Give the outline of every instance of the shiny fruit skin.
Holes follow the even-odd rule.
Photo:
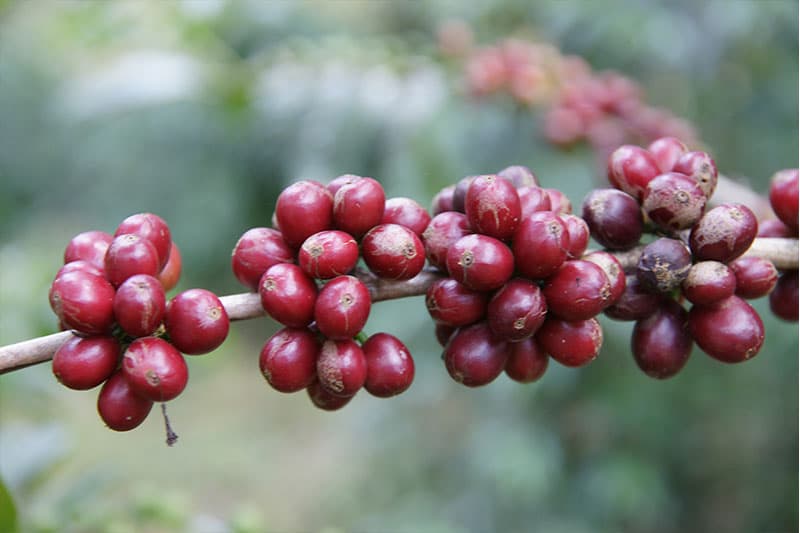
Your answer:
[[[470,234],[456,241],[447,252],[447,269],[451,277],[475,290],[482,291],[492,290],[500,287],[512,276],[514,269],[514,258],[510,249],[502,242],[489,236],[478,234]]]
[[[664,379],[674,376],[684,367],[691,353],[693,341],[688,329],[688,314],[683,307],[671,300],[663,300],[656,312],[649,316],[636,322],[631,338],[631,350],[635,361],[641,370],[649,376],[658,379]]]
[[[493,295],[487,307],[487,322],[494,335],[501,339],[511,342],[521,341],[533,335],[543,323],[548,310],[546,299],[538,285],[529,280],[522,278],[515,278],[510,280]]]
[[[150,242],[156,250],[158,259],[158,272],[164,267],[169,259],[172,242],[170,230],[166,222],[160,217],[152,213],[138,213],[128,217],[121,222],[114,233],[114,237],[127,234],[134,234]]]
[[[213,292],[203,289],[189,289],[178,294],[170,300],[166,311],[164,323],[171,342],[182,353],[192,355],[199,355],[212,351],[221,345],[226,338],[229,330],[229,319],[226,311],[220,300]]]
[[[380,224],[387,224],[392,223],[407,227],[420,237],[430,222],[431,216],[426,209],[413,199],[404,197],[394,197],[386,200],[383,215]]]
[[[110,429],[117,431],[128,431],[137,427],[144,421],[151,410],[153,402],[135,393],[124,376],[122,370],[118,370],[106,381],[99,393],[97,402],[98,412],[101,418]]]
[[[447,211],[434,216],[422,235],[426,257],[430,264],[443,272],[447,271],[446,259],[448,250],[461,238],[472,233],[466,215],[453,211]]]
[[[174,399],[184,390],[188,382],[188,368],[182,354],[171,344],[165,340],[157,337],[141,337],[131,343],[123,355],[122,371],[131,388],[139,395],[152,401],[164,402]]]
[[[340,276],[330,281],[319,291],[314,310],[314,317],[317,326],[322,334],[331,339],[342,340],[350,339],[362,330],[367,321],[371,306],[371,301],[369,291],[365,284],[353,276]]]
[[[275,210],[275,216],[283,238],[288,245],[293,248],[299,247],[307,237],[321,231],[333,228],[333,198],[328,189],[319,183],[309,180],[301,180],[290,185],[281,192],[277,200]]]
[[[380,278],[394,280],[409,280],[421,272],[425,264],[425,248],[419,237],[409,228],[396,224],[380,224],[369,230],[363,238],[361,249],[362,256],[369,269]]]
[[[111,330],[114,322],[113,305],[115,290],[105,278],[91,274],[85,271],[75,270],[59,274],[53,282],[50,289],[49,298],[51,308],[64,326],[69,329],[74,329],[83,333],[91,335],[103,334]]]
[[[87,390],[95,387],[106,381],[117,368],[121,352],[119,342],[113,337],[105,336],[82,337],[74,336],[66,340],[55,352],[52,362],[52,369],[53,373],[60,383],[71,389],[78,390]]]
[[[363,386],[367,377],[367,362],[363,351],[355,341],[349,339],[343,340],[329,340],[323,343],[316,364],[317,378],[321,386],[333,395],[349,397],[355,395]]]
[[[414,361],[407,347],[396,337],[387,333],[376,333],[368,338],[361,347],[367,362],[367,376],[363,387],[375,397],[386,398],[400,394],[408,389],[412,384],[415,373]]]
[[[259,294],[262,307],[275,320],[286,326],[294,328],[301,328],[310,324],[314,318],[314,308],[318,292],[316,282],[297,265],[288,263],[279,263],[269,268],[262,277],[259,287]]]
[[[102,269],[104,268],[104,260],[107,249],[113,238],[109,233],[93,230],[80,233],[72,238],[67,245],[64,252],[64,264],[79,260],[84,260]]]
[[[550,357],[539,344],[535,337],[530,337],[519,342],[510,343],[508,357],[504,369],[506,374],[513,380],[522,383],[531,383],[537,381],[545,372],[548,366]]]
[[[445,348],[443,357],[447,371],[455,381],[469,387],[476,387],[486,385],[493,381],[504,369],[508,354],[508,343],[494,337],[486,322],[480,322],[458,330],[449,340]]]
[[[320,344],[315,334],[306,328],[283,328],[268,339],[261,350],[259,358],[259,368],[266,381],[277,391],[285,393],[291,393],[299,391],[309,386],[316,378],[316,364],[320,349]]]
[[[138,274],[127,279],[117,288],[113,304],[115,318],[119,326],[128,334],[134,337],[143,337],[153,334],[162,323],[166,309],[166,299],[163,286],[157,278],[142,274]]]
[[[569,243],[569,236],[565,225],[558,215],[552,212],[537,212],[522,220],[515,234],[512,246],[515,266],[520,274],[530,279],[543,279],[553,274],[567,258]]]
[[[106,253],[104,265],[105,274],[109,282],[116,287],[130,277],[137,274],[145,274],[156,277],[161,269],[160,259],[157,251],[150,241],[134,234],[123,234],[115,237],[110,244]]]
[[[594,318],[577,321],[567,321],[554,318],[548,318],[535,336],[541,347],[554,359],[564,366],[573,367],[579,367],[589,363],[598,356],[603,340],[603,333],[599,322]]]
[[[353,181],[344,185],[337,190],[334,197],[333,212],[333,219],[335,227],[350,234],[359,239],[374,226],[380,224],[385,207],[385,193],[380,183],[372,178],[364,177],[358,180]]]
[[[426,291],[426,306],[431,317],[438,324],[444,324],[455,327],[465,326],[477,322],[485,316],[489,299],[489,293],[482,291],[476,291],[451,278],[442,278],[433,282]]]
[[[521,207],[519,197],[516,189],[510,181],[496,175],[481,175],[474,178],[468,187],[465,199],[465,213],[472,229],[476,232],[501,240],[506,240],[512,237],[521,217]]]
[[[708,306],[698,305],[693,306],[689,313],[689,329],[698,346],[706,353],[717,360],[728,363],[735,363],[747,360],[757,355],[764,341],[764,326],[757,312],[744,300],[735,295]]]
[[[257,291],[260,280],[266,270],[275,264],[282,263],[291,263],[294,259],[294,254],[292,249],[285,241],[280,231],[271,228],[261,227],[248,229],[239,239],[233,250],[231,258],[231,268],[238,281],[251,290]]]

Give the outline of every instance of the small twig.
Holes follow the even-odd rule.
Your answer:
[[[178,435],[173,431],[167,412],[166,403],[161,403],[161,408],[163,419],[165,424],[166,438],[166,444],[171,447],[176,443],[178,439]]]

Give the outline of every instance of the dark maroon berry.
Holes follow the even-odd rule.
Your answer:
[[[760,220],[757,235],[757,237],[774,238],[788,238],[793,237],[788,227],[779,220],[776,219]]]
[[[722,263],[715,261],[702,261],[692,265],[686,278],[682,283],[682,292],[690,302],[697,304],[708,305],[727,298],[735,293],[736,287],[736,277],[729,267]]]
[[[495,175],[482,175],[474,178],[470,184],[465,199],[465,213],[472,229],[477,232],[501,240],[507,240],[513,235],[521,217],[521,208],[517,191],[510,181]]]
[[[317,284],[299,266],[287,263],[282,263],[271,266],[263,275],[259,287],[259,294],[262,306],[272,318],[286,326],[294,328],[301,328],[310,324],[314,318],[314,309],[317,296]]]
[[[793,235],[797,235],[798,231],[798,169],[788,169],[777,172],[772,176],[771,181],[769,195],[770,203],[774,212],[778,217],[789,229]]]
[[[608,158],[608,177],[610,182],[614,187],[627,193],[641,201],[648,182],[661,173],[656,159],[650,152],[640,147],[632,145],[623,145],[615,150]]]
[[[361,348],[352,340],[346,339],[344,340],[328,340],[323,343],[317,362],[317,378],[321,386],[332,394],[340,396],[354,396],[364,384],[367,376],[367,361]]]
[[[53,282],[50,289],[49,298],[51,308],[64,326],[69,329],[74,329],[83,333],[91,335],[103,334],[110,330],[114,322],[113,307],[115,290],[106,279],[80,270],[75,270],[58,275]]]
[[[409,388],[413,381],[415,373],[415,367],[413,359],[406,346],[398,338],[386,333],[378,333],[369,337],[362,347],[367,365],[367,376],[363,387],[371,394],[377,397],[386,398],[400,394]]]
[[[133,234],[150,242],[156,250],[158,258],[158,273],[166,264],[169,258],[172,242],[170,230],[166,222],[160,216],[150,213],[140,213],[129,216],[120,223],[115,232],[114,237],[116,237],[127,234]]]
[[[581,260],[568,260],[556,272],[545,281],[542,291],[547,303],[548,311],[558,318],[573,321],[589,319],[598,314],[609,304],[611,295],[609,279],[601,267],[592,262]]]
[[[365,177],[344,185],[338,189],[334,197],[333,218],[336,228],[345,231],[358,239],[373,227],[379,224],[382,218],[385,206],[385,193],[380,183],[372,178]]]
[[[577,321],[567,321],[549,317],[544,323],[535,336],[541,347],[554,359],[563,365],[570,367],[577,367],[585,365],[597,357],[603,342],[603,334],[601,326],[595,318]]]
[[[558,215],[552,212],[537,212],[522,220],[513,239],[513,255],[517,270],[524,276],[533,279],[543,279],[555,272],[567,258],[567,252],[569,245],[567,229]]]
[[[75,261],[82,260],[92,264],[101,269],[104,269],[105,259],[105,255],[109,245],[114,238],[107,233],[100,231],[88,231],[79,234],[72,238],[66,247],[64,254],[64,264]]]
[[[594,189],[584,199],[582,205],[582,216],[589,228],[592,237],[602,246],[611,249],[618,250],[627,249],[639,243],[643,230],[643,222],[640,207],[636,199],[625,192],[615,189]]]
[[[426,257],[431,264],[442,271],[447,271],[446,259],[448,251],[453,244],[461,238],[472,233],[466,215],[453,211],[449,211],[435,215],[422,235],[425,248]]]
[[[523,219],[535,212],[551,210],[550,196],[542,188],[533,186],[529,187],[523,187],[517,190],[521,208],[521,216]]]
[[[442,347],[446,346],[449,340],[458,328],[442,323],[437,323],[435,326],[435,335],[439,343]]]
[[[756,235],[758,226],[757,219],[751,210],[742,204],[728,203],[717,206],[706,213],[692,229],[689,242],[692,251],[697,260],[714,260],[726,263],[743,254],[751,245]]]
[[[567,255],[568,259],[575,259],[579,258],[583,255],[587,248],[590,236],[590,232],[588,226],[584,220],[576,215],[568,214],[561,216],[569,236],[569,245]]]
[[[489,327],[485,322],[480,322],[458,330],[450,339],[444,351],[444,359],[447,371],[454,380],[469,387],[476,387],[486,385],[494,380],[504,369],[508,353],[508,344],[504,341],[498,339],[493,336]]]
[[[475,290],[483,291],[496,289],[503,285],[511,276],[514,270],[514,260],[511,250],[502,242],[489,236],[478,234],[473,234],[462,237],[447,252],[447,269],[451,277]]]
[[[798,270],[790,270],[781,273],[775,286],[769,297],[769,303],[771,311],[778,317],[784,320],[794,322],[798,321]]]
[[[396,224],[380,224],[369,230],[362,240],[362,256],[369,269],[380,278],[395,280],[406,280],[415,277],[423,268],[425,264],[425,248],[419,237],[409,228]]]
[[[134,337],[143,337],[153,334],[161,324],[166,310],[166,300],[163,286],[156,277],[140,274],[129,278],[118,287],[113,301],[114,315],[118,324],[125,332]]]
[[[716,188],[718,177],[718,173],[716,165],[713,159],[706,152],[694,151],[683,154],[679,160],[674,165],[672,170],[686,175],[696,181],[707,198],[711,198]]]
[[[284,240],[280,231],[271,228],[259,227],[247,230],[240,238],[234,247],[231,259],[232,270],[238,281],[252,290],[257,291],[261,277],[268,268],[278,263],[291,263],[294,259],[293,251]]]
[[[692,227],[701,217],[705,208],[707,198],[703,191],[695,180],[683,174],[673,172],[662,174],[650,181],[645,189],[642,204],[642,209],[655,224],[665,231],[676,231]]]
[[[521,278],[516,278],[509,281],[495,293],[488,305],[487,312],[487,322],[491,330],[497,337],[507,341],[513,342],[522,340],[533,335],[544,322],[547,311],[547,304],[541,290],[536,284],[529,280]]]
[[[139,426],[146,418],[152,408],[153,402],[135,393],[120,369],[111,376],[102,387],[98,396],[97,406],[100,417],[109,428],[116,431],[129,431]]]
[[[689,313],[689,332],[702,350],[715,359],[729,363],[742,362],[755,356],[762,346],[764,339],[764,326],[757,312],[744,300],[737,296],[733,296],[709,306],[697,305],[693,306]]]
[[[453,191],[452,208],[455,211],[463,213],[465,212],[466,195],[470,185],[475,176],[466,176],[457,182]]]
[[[353,183],[363,178],[357,175],[351,174],[346,174],[337,177],[332,180],[328,183],[327,188],[333,198],[338,190],[343,186],[348,184]]]
[[[363,328],[367,321],[371,306],[371,301],[369,291],[361,281],[352,276],[339,276],[326,284],[319,292],[314,310],[314,316],[317,326],[322,334],[331,339],[340,340],[349,339],[355,336]]]
[[[152,401],[165,402],[177,397],[184,389],[188,381],[188,368],[182,354],[171,344],[163,339],[156,337],[142,337],[133,341],[125,352],[122,365],[123,373],[131,388],[139,395]]]
[[[583,260],[591,262],[596,264],[603,270],[607,277],[609,282],[609,289],[608,306],[616,303],[625,291],[626,281],[625,273],[621,264],[616,257],[607,252],[601,251],[597,251],[583,256]]]
[[[320,345],[315,334],[306,328],[283,328],[268,339],[260,352],[259,365],[262,375],[275,390],[286,393],[296,392],[309,386],[316,378],[316,363],[320,349]]]
[[[309,276],[319,279],[328,279],[348,273],[354,268],[358,261],[359,255],[358,243],[350,234],[337,230],[326,230],[310,236],[304,241],[298,253],[298,264]]]
[[[773,263],[766,259],[758,257],[741,257],[728,264],[735,275],[736,294],[742,298],[751,299],[759,298],[765,296],[771,292],[777,283],[778,277],[778,272]]]
[[[169,302],[165,316],[165,327],[172,343],[177,349],[186,354],[197,355],[211,352],[222,344],[226,338],[229,330],[229,320],[227,312],[219,299],[213,292],[203,289],[189,289],[178,294]]]
[[[329,392],[315,379],[306,389],[309,397],[315,407],[327,411],[334,411],[342,408],[351,401],[354,396],[337,396]]]
[[[277,200],[275,211],[275,216],[283,238],[288,245],[294,248],[299,247],[310,235],[325,230],[332,229],[333,223],[333,198],[328,189],[319,183],[309,180],[301,180],[290,185],[281,192]]]
[[[683,307],[671,300],[664,299],[654,314],[636,322],[631,338],[631,348],[634,359],[641,370],[649,376],[658,379],[664,379],[672,377],[684,367],[691,353],[693,342],[688,330],[688,314]]]
[[[426,292],[426,306],[430,315],[437,323],[441,323],[456,327],[468,325],[478,321],[484,317],[489,297],[486,292],[472,290],[468,287],[451,278],[442,278],[433,282]]]
[[[550,188],[543,188],[544,192],[549,196],[551,207],[551,211],[559,215],[570,214],[572,213],[572,204],[566,195],[559,190]]]
[[[102,336],[84,337],[72,336],[57,349],[52,359],[52,372],[61,384],[71,389],[80,390],[86,390],[96,387],[108,379],[117,367],[121,351],[119,343],[113,336]]]
[[[653,156],[656,161],[661,173],[672,172],[675,165],[682,155],[686,153],[688,149],[684,143],[675,137],[662,137],[652,142],[647,149]]]
[[[549,360],[549,356],[534,337],[530,337],[519,342],[510,343],[508,349],[508,356],[504,370],[507,375],[513,380],[522,383],[531,383],[537,381],[545,372],[547,368]]]
[[[613,304],[604,310],[604,314],[609,317],[616,320],[631,321],[641,319],[651,315],[657,309],[662,298],[661,296],[646,289],[641,285],[638,279],[635,275],[626,275],[625,289],[619,299]]]
[[[527,167],[519,165],[512,165],[498,172],[497,175],[511,182],[514,187],[518,189],[525,187],[539,187],[539,182],[535,174]]]
[[[455,185],[450,185],[440,190],[433,198],[431,210],[433,217],[443,212],[454,211],[453,204],[453,194],[455,190]]]
[[[105,258],[104,269],[107,278],[115,288],[130,277],[137,274],[144,274],[156,277],[161,269],[159,256],[155,248],[150,241],[134,234],[122,234],[114,238],[108,248]]]
[[[170,251],[170,256],[166,264],[159,273],[157,278],[162,285],[165,292],[171,290],[177,285],[180,278],[182,267],[182,259],[180,251],[177,245],[173,241]]]
[[[404,197],[394,197],[386,200],[383,216],[381,220],[381,224],[398,224],[407,227],[420,237],[431,221],[431,215],[419,203],[412,199]]]
[[[687,276],[692,264],[692,257],[687,247],[679,240],[664,237],[656,240],[646,246],[643,250],[637,266],[636,274],[640,282],[648,289],[655,292],[667,293],[680,286],[683,281]]]

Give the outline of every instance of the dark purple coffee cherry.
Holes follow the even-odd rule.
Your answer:
[[[692,264],[692,257],[687,247],[679,240],[664,237],[656,240],[646,246],[643,250],[638,263],[636,273],[638,279],[645,287],[654,292],[667,293],[680,286],[683,281],[687,276]]]
[[[609,249],[620,250],[627,249],[639,243],[643,230],[643,222],[640,207],[635,198],[624,192],[616,189],[595,189],[584,198],[582,206],[582,216],[589,228],[592,237],[602,246]]]
[[[531,383],[537,381],[546,371],[549,361],[549,356],[534,337],[530,337],[518,342],[510,343],[508,356],[504,370],[507,375],[513,380],[522,383]]]
[[[798,321],[798,270],[790,270],[781,273],[773,290],[769,295],[769,303],[771,311],[778,317],[786,321],[794,322]]]
[[[486,385],[494,380],[503,371],[508,355],[508,347],[507,343],[494,337],[486,322],[480,322],[458,330],[450,339],[445,348],[443,356],[448,373],[457,382],[469,387],[476,387]]]
[[[685,365],[690,355],[693,343],[688,327],[688,314],[683,307],[671,300],[664,299],[655,312],[648,317],[637,321],[634,327],[631,339],[631,348],[634,359],[641,370],[649,376],[658,379],[670,378],[679,372]]]

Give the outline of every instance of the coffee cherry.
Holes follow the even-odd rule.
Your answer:
[[[365,177],[346,184],[337,190],[334,197],[333,214],[333,220],[336,228],[346,232],[359,239],[371,228],[379,224],[382,218],[385,206],[385,194],[382,185],[372,178]]]
[[[436,322],[455,327],[465,326],[476,322],[485,316],[489,297],[488,293],[471,289],[465,285],[451,278],[444,278],[434,281],[426,291],[426,306],[430,315]]]
[[[266,270],[275,264],[282,263],[291,263],[294,259],[294,253],[284,239],[280,231],[270,228],[258,227],[247,230],[239,239],[234,247],[231,259],[231,264],[234,275],[241,284],[257,292],[260,280]]]
[[[769,295],[769,303],[771,311],[778,317],[784,320],[792,322],[798,322],[798,270],[790,270],[781,273],[773,290]]]
[[[647,184],[661,172],[654,156],[646,150],[640,147],[632,145],[623,145],[610,154],[608,161],[608,177],[610,182],[614,187],[627,193],[641,201]]]
[[[480,322],[458,330],[450,339],[445,348],[443,356],[448,373],[457,382],[470,387],[476,387],[486,385],[494,380],[504,369],[508,353],[508,347],[507,343],[494,337],[486,322]]]
[[[769,195],[770,203],[774,212],[778,217],[789,229],[793,235],[797,235],[798,231],[798,169],[788,169],[777,172],[772,176],[771,181]]]
[[[764,339],[764,326],[757,312],[744,300],[737,296],[733,296],[711,305],[694,305],[689,313],[689,332],[702,350],[715,359],[728,363],[742,362],[755,356],[762,346]]]
[[[167,333],[173,345],[181,352],[192,355],[199,355],[213,351],[223,343],[227,336],[229,329],[229,320],[226,310],[217,296],[210,291],[203,289],[189,289],[178,294],[169,302],[164,321]]]
[[[643,222],[640,207],[636,199],[630,195],[617,189],[594,189],[584,199],[582,205],[582,216],[589,228],[591,235],[601,246],[615,250],[623,250],[638,244],[643,231]]]
[[[589,242],[590,234],[589,227],[583,219],[575,215],[570,214],[566,214],[560,216],[567,230],[569,244],[567,252],[568,259],[576,259],[581,257],[585,252]]]
[[[103,334],[110,330],[114,322],[113,307],[114,289],[105,278],[79,270],[74,270],[58,275],[52,283],[49,294],[51,308],[64,326],[69,329],[74,329],[83,333],[91,335]]]
[[[164,289],[158,279],[144,274],[139,274],[129,278],[118,287],[113,302],[114,315],[118,324],[125,332],[134,337],[143,337],[153,334],[161,324],[165,313],[166,303]]]
[[[597,357],[603,342],[603,334],[601,326],[594,317],[587,320],[569,321],[552,318],[548,318],[537,332],[535,336],[541,347],[554,359],[566,367],[577,367],[585,365]]]
[[[673,168],[682,155],[686,153],[688,149],[684,143],[675,137],[662,137],[652,142],[647,149],[653,156],[657,163],[660,172],[665,173],[673,171]]]
[[[521,208],[519,199],[516,189],[509,180],[493,175],[482,175],[474,178],[470,184],[465,197],[465,213],[472,229],[477,232],[502,240],[507,240],[513,235],[521,217]]]
[[[578,260],[568,260],[553,275],[546,280],[542,290],[544,296],[547,301],[548,311],[558,318],[574,321],[588,319],[598,314],[608,305],[610,298],[610,283],[604,271],[596,264],[588,261]]]
[[[298,253],[298,264],[307,275],[319,279],[328,279],[348,273],[355,267],[359,257],[358,244],[352,236],[342,231],[336,230],[325,230],[309,236],[303,243]]]
[[[646,289],[639,281],[636,275],[626,275],[625,289],[622,294],[616,302],[605,309],[604,314],[610,318],[617,320],[628,321],[638,320],[649,316],[656,311],[662,299],[662,296]]]
[[[522,383],[531,383],[537,381],[546,371],[550,358],[534,337],[530,337],[518,342],[508,344],[508,357],[504,369],[506,374],[513,380]]]
[[[472,232],[465,214],[449,211],[434,216],[422,236],[425,248],[426,257],[431,264],[442,271],[447,271],[446,259],[448,251],[456,241]]]
[[[424,231],[430,222],[432,216],[421,205],[412,199],[403,197],[394,197],[386,200],[383,216],[380,222],[382,224],[398,224],[406,227],[412,230],[417,236],[421,236]]]
[[[643,250],[637,266],[636,274],[640,282],[651,291],[666,293],[680,286],[683,281],[687,276],[692,264],[692,257],[686,246],[679,240],[667,238],[659,238],[646,246]]]
[[[287,393],[297,392],[309,386],[316,378],[316,363],[320,348],[316,335],[306,328],[283,328],[268,339],[261,350],[259,358],[259,366],[262,374],[269,384],[277,391]]]
[[[583,256],[583,260],[591,262],[600,267],[606,275],[609,283],[609,295],[607,305],[611,305],[617,302],[624,292],[626,284],[626,276],[622,266],[619,261],[614,256],[607,252],[601,251],[597,251]]]
[[[423,268],[425,264],[425,248],[418,236],[409,228],[396,224],[380,224],[369,230],[362,240],[362,256],[369,269],[380,278],[395,280],[406,280],[415,277]]]
[[[442,323],[437,323],[435,326],[435,335],[439,343],[442,347],[446,346],[449,340],[458,328]]]
[[[170,255],[170,250],[172,243],[171,234],[167,224],[160,216],[150,213],[140,213],[129,216],[121,222],[114,233],[114,237],[118,237],[126,234],[132,234],[150,242],[156,250],[158,259],[158,273],[166,264]]]
[[[488,305],[487,322],[491,330],[498,338],[512,342],[519,341],[531,336],[536,332],[544,321],[547,311],[547,304],[541,290],[537,285],[529,280],[521,278],[516,278],[509,281],[494,294]]]
[[[470,185],[475,176],[466,176],[457,182],[453,191],[452,206],[453,210],[461,213],[465,213],[465,205],[467,192]]]
[[[475,290],[483,291],[496,289],[503,285],[512,275],[514,268],[514,258],[510,249],[502,242],[489,236],[478,234],[472,234],[463,237],[454,243],[447,253],[447,269],[451,277]]]
[[[705,152],[694,151],[683,154],[673,167],[673,171],[687,175],[697,182],[699,186],[707,198],[711,198],[715,190],[718,179],[718,173],[716,165],[713,159]]]
[[[692,265],[686,278],[682,283],[682,289],[683,293],[689,301],[695,304],[708,305],[730,297],[736,291],[737,283],[735,273],[724,264],[716,261],[702,261]]]
[[[144,421],[151,410],[153,402],[135,393],[126,379],[121,368],[111,376],[102,387],[98,396],[97,406],[100,417],[109,428],[116,431],[128,431],[137,427]]]
[[[332,394],[340,396],[354,396],[364,384],[367,376],[367,361],[361,348],[352,340],[346,339],[344,340],[328,340],[323,343],[317,362],[317,378],[321,386]]]
[[[703,214],[707,198],[702,189],[695,180],[683,174],[672,172],[659,175],[649,182],[644,192],[642,204],[643,210],[654,223],[665,231],[676,231],[689,228],[695,224]]]
[[[726,263],[743,254],[751,245],[756,235],[758,225],[756,217],[748,207],[737,203],[720,204],[706,213],[692,229],[689,241],[692,252],[698,260],[714,260]]]
[[[83,337],[73,336],[63,343],[56,351],[52,360],[52,372],[61,384],[71,389],[78,390],[86,390],[96,387],[108,379],[117,367],[120,355],[120,346],[118,341],[111,336],[103,336]]]
[[[791,238],[792,236],[791,232],[788,227],[779,220],[776,219],[760,220],[757,235],[757,237],[774,238]]]
[[[357,175],[351,174],[345,174],[337,177],[332,180],[327,184],[326,188],[330,192],[332,199],[336,193],[342,186],[353,183],[362,179],[362,177]]]
[[[84,260],[76,260],[65,264],[57,271],[56,278],[69,272],[77,271],[81,271],[88,274],[100,277],[105,278],[103,267],[98,267],[92,263]]]
[[[368,338],[362,346],[367,365],[367,376],[363,387],[375,397],[386,398],[400,394],[409,388],[414,379],[415,369],[413,358],[405,345],[398,338],[386,333],[377,333]]]
[[[262,306],[272,318],[286,326],[294,328],[301,328],[310,324],[314,318],[314,309],[317,296],[317,286],[312,278],[307,275],[299,266],[288,263],[279,263],[269,268],[262,277],[259,287],[259,295]]]
[[[79,234],[72,238],[65,248],[64,255],[64,264],[79,260],[86,261],[101,269],[104,268],[105,255],[109,245],[114,238],[107,233],[100,231],[88,231]]]
[[[431,211],[434,217],[442,212],[455,211],[453,207],[453,196],[455,189],[455,185],[451,185],[443,188],[433,197]]]
[[[315,379],[306,389],[309,397],[314,406],[325,411],[334,411],[342,408],[351,401],[354,396],[338,396],[333,394],[328,391]]]
[[[513,254],[514,262],[520,274],[531,279],[543,279],[554,273],[566,259],[569,245],[567,229],[558,215],[552,212],[537,212],[522,220],[514,236],[513,243]]]
[[[658,379],[670,378],[679,372],[685,365],[691,353],[693,342],[688,329],[688,313],[678,304],[671,300],[662,300],[661,304],[653,315],[637,321],[634,327],[631,339],[631,348],[634,359],[641,370],[649,376]]]
[[[331,339],[339,340],[350,339],[362,330],[367,321],[371,306],[371,301],[369,291],[361,281],[352,276],[339,276],[326,284],[319,292],[314,310],[314,318],[321,333]]]
[[[276,220],[283,238],[290,247],[297,248],[312,234],[333,228],[333,198],[328,189],[319,183],[309,180],[301,180],[290,185],[281,192],[277,200],[275,211]]]
[[[162,269],[159,273],[157,278],[162,285],[165,292],[173,289],[177,284],[179,280],[182,268],[182,259],[178,246],[173,242],[170,249],[170,255],[166,265]]]
[[[550,196],[542,188],[535,186],[517,188],[518,197],[520,201],[521,213],[522,220],[535,212],[542,211],[551,211]]]
[[[188,381],[188,368],[182,354],[172,345],[163,339],[156,337],[142,337],[133,341],[125,352],[122,364],[123,373],[131,388],[139,395],[152,401],[164,402],[175,398],[183,391]]]
[[[498,176],[507,180],[512,183],[515,188],[520,189],[524,187],[539,187],[539,182],[535,174],[527,167],[520,165],[511,165],[496,173]]]
[[[777,283],[778,277],[778,272],[774,265],[769,260],[758,257],[741,257],[729,263],[729,266],[735,276],[736,295],[748,299],[753,299],[765,296],[771,292]]]
[[[550,188],[543,188],[544,191],[549,197],[551,205],[551,211],[559,215],[572,214],[572,204],[566,195],[559,190]]]
[[[108,248],[105,258],[104,269],[108,280],[115,288],[130,277],[137,274],[144,274],[156,277],[161,269],[160,258],[156,249],[150,241],[134,234],[124,234],[114,237]]]

